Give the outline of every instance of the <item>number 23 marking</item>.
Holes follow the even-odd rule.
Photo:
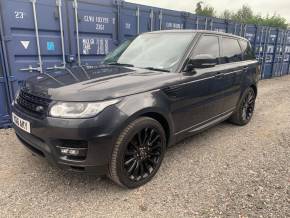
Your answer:
[[[15,18],[18,19],[24,19],[24,12],[16,11],[13,13],[15,14]]]

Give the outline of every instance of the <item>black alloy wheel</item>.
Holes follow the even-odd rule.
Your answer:
[[[243,94],[237,106],[236,110],[232,115],[229,120],[231,122],[237,125],[243,126],[244,125],[248,124],[251,120],[253,116],[255,107],[256,95],[256,94],[253,88],[251,87],[247,89],[246,89]]]
[[[162,145],[162,139],[158,130],[153,127],[146,127],[148,128],[141,129],[131,140],[128,144],[126,151],[124,155],[123,166],[130,180],[135,181],[139,181],[147,177],[155,170],[159,163],[161,159]]]
[[[113,150],[111,161],[109,167],[109,177],[115,182],[121,186],[129,188],[136,188],[143,185],[151,180],[157,172],[162,162],[166,149],[166,135],[164,129],[158,121],[148,117],[141,117],[129,124],[122,132],[117,140]]]
[[[243,101],[243,109],[242,116],[243,120],[246,120],[247,121],[251,119],[253,115],[255,103],[255,94],[252,89],[251,91],[249,91]]]

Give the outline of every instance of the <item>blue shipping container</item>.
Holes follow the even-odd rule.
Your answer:
[[[4,74],[4,66],[3,53],[1,52],[2,50],[1,45],[0,43],[0,101],[1,99],[0,106],[0,128],[1,126],[3,127],[8,125],[10,120],[9,117],[9,104],[7,84],[7,79]]]
[[[1,23],[2,23],[1,19],[1,15],[0,18],[0,128],[2,127],[6,127],[9,125],[10,121],[9,113],[10,101],[10,96],[7,81],[8,83],[8,79],[6,73],[5,64],[4,66],[5,61],[4,50],[3,50],[5,46],[3,36],[3,31]]]

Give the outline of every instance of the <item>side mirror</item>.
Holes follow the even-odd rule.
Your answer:
[[[184,71],[189,74],[194,74],[195,73],[195,69],[194,65],[189,62],[186,66]]]
[[[213,57],[212,55],[204,54],[199,54],[201,55],[197,55],[192,59],[190,59],[186,67],[186,72],[192,71],[193,69],[198,68],[208,68],[213,67],[217,65],[217,58]]]

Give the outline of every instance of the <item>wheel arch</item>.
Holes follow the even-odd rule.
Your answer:
[[[252,89],[254,90],[256,97],[258,93],[257,85],[255,84],[250,85],[250,88],[254,88]]]
[[[159,108],[149,107],[151,108],[145,108],[136,112],[135,113],[130,115],[122,125],[120,128],[120,132],[123,129],[132,122],[137,119],[143,117],[148,117],[153,119],[159,122],[161,126],[162,126],[164,130],[166,135],[167,145],[168,146],[172,145],[174,141],[173,138],[173,133],[174,129],[173,122],[169,114],[163,111]]]
[[[148,113],[144,113],[139,116],[140,117],[149,117],[159,122],[163,128],[165,132],[166,136],[166,139],[167,147],[170,141],[170,137],[171,135],[169,122],[167,120],[163,115],[157,112],[146,112]]]

